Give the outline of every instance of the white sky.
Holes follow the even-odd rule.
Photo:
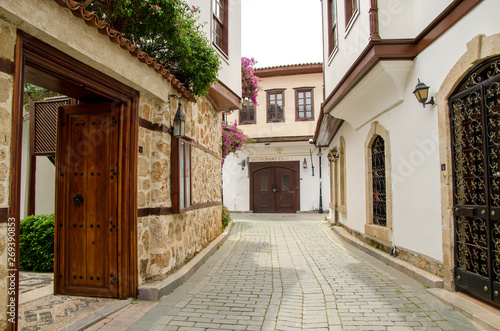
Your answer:
[[[254,58],[257,62],[256,67],[263,67],[303,63],[322,62],[322,33],[321,4],[320,0],[241,0],[242,12],[242,57]]]

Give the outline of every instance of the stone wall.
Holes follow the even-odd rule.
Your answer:
[[[13,76],[0,71],[0,208],[8,208],[9,204],[9,194],[10,154],[11,136],[12,114],[12,106]],[[6,329],[7,283],[7,225],[6,220],[0,220],[0,251],[0,289],[0,329]],[[0,57],[2,61],[9,62],[14,62],[14,52],[16,40],[16,28],[0,19]]]
[[[205,98],[201,98],[195,103],[181,101],[186,121],[186,136],[192,139],[192,204],[194,209],[178,214],[171,214],[171,135],[161,130],[153,130],[143,127],[139,127],[139,145],[142,149],[138,156],[138,208],[144,210],[150,208],[158,208],[156,213],[138,218],[138,246],[139,284],[152,280],[160,280],[183,265],[221,233],[221,206],[216,204],[221,202],[221,128],[220,124],[221,116]],[[157,128],[161,125],[170,127],[177,107],[177,99],[164,101],[143,93],[140,99],[140,118],[152,122]]]

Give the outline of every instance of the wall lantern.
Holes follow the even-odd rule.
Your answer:
[[[246,160],[244,158],[242,161],[238,163],[239,166],[240,164],[242,168],[240,169],[244,170],[246,164]]]
[[[180,96],[182,97],[178,97],[175,95],[170,95],[170,97],[174,97],[178,99],[178,101],[179,99],[178,106],[173,122],[172,133],[174,137],[185,137],[185,119],[183,114],[180,100],[182,99],[184,95]]]
[[[328,159],[330,163],[334,162],[335,160],[339,158],[338,150],[337,147],[333,147],[329,152],[327,156]]]
[[[419,102],[422,103],[424,108],[426,104],[434,105],[435,104],[434,99],[434,97],[430,97],[432,98],[427,102],[428,96],[429,86],[425,85],[424,83],[420,82],[420,79],[418,79],[418,84],[417,84],[413,93]]]
[[[302,165],[303,169],[307,169],[307,163],[306,158],[304,158],[303,163]]]

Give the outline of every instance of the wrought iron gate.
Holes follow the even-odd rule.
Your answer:
[[[475,68],[459,86],[449,101],[452,144],[454,195],[455,242],[455,279],[457,289],[468,292],[500,305],[500,139],[500,58],[495,58]]]

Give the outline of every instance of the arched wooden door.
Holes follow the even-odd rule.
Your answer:
[[[500,305],[500,56],[475,68],[458,87],[449,102],[452,145],[455,239],[455,282],[456,288]]]
[[[251,207],[254,213],[293,213],[299,210],[300,201],[299,200],[300,195],[299,176],[299,161],[295,162],[278,162],[256,163],[250,163],[251,181]]]

